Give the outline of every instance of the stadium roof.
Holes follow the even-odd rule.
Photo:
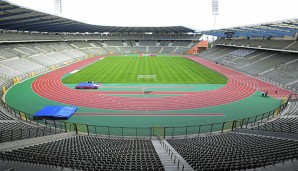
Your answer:
[[[119,32],[147,32],[170,33],[194,33],[195,30],[185,27],[181,26],[165,27],[124,27],[108,26],[104,26],[88,24],[57,16],[36,11],[13,4],[5,0],[0,0],[0,29],[5,30],[31,31],[46,32],[66,32],[77,33],[75,32],[83,33],[90,32],[88,33],[100,32],[98,33],[108,32],[112,33]]]
[[[297,19],[284,20],[280,21],[261,24],[253,25],[242,26],[229,28],[215,30],[203,31],[202,33],[207,35],[211,35],[219,37],[229,37],[227,36],[236,37],[275,37],[294,36],[297,32],[298,34],[298,19],[296,18]]]

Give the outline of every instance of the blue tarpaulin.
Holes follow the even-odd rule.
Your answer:
[[[75,88],[78,89],[98,89],[99,86],[100,88],[100,84],[96,83],[93,83],[89,82],[91,83],[82,82],[78,84],[78,86],[77,84]]]
[[[57,119],[69,119],[74,113],[77,109],[77,107],[75,106],[47,106],[33,115],[36,118],[40,118]]]

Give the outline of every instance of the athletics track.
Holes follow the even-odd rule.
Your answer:
[[[228,82],[224,87],[214,90],[199,92],[152,92],[149,94],[183,94],[180,96],[175,96],[155,98],[120,97],[118,96],[109,96],[109,94],[141,94],[141,92],[114,92],[92,91],[77,90],[66,87],[61,81],[62,77],[72,71],[83,67],[105,57],[99,57],[89,58],[43,75],[37,78],[32,84],[32,89],[39,95],[45,98],[70,105],[93,108],[113,110],[126,110],[147,111],[176,110],[200,108],[215,106],[234,102],[250,96],[257,91],[268,91],[270,96],[277,98],[287,97],[291,92],[251,77],[201,58],[197,57],[189,56],[188,59],[195,61],[224,75],[228,78]],[[278,89],[278,93],[274,94],[277,87]]]

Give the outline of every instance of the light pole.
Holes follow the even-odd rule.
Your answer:
[[[219,16],[219,9],[218,5],[219,7],[218,2],[220,0],[212,0],[212,13],[214,16],[213,30],[214,28],[215,30],[216,22],[216,18],[218,14]],[[214,35],[212,38],[212,41],[214,41]]]
[[[54,11],[55,15],[60,15],[62,12],[62,8],[61,1],[63,0],[54,0]]]

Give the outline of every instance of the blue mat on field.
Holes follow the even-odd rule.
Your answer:
[[[33,115],[36,118],[40,118],[57,119],[62,119],[66,120],[70,118],[74,113],[77,109],[77,107],[75,106],[47,106]]]
[[[99,86],[100,88],[100,84],[96,83],[90,83],[82,82],[75,86],[75,89],[98,89]]]

